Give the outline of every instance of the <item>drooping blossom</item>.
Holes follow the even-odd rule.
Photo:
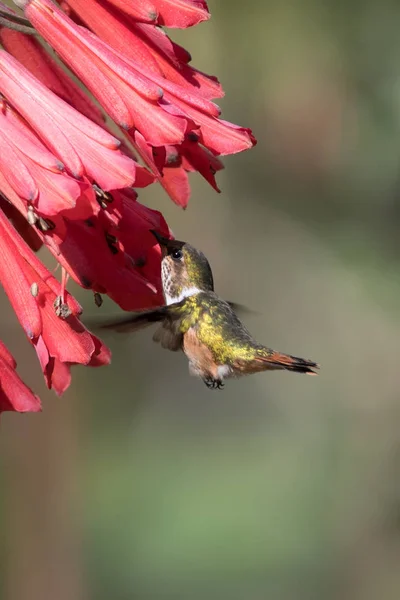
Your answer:
[[[94,32],[104,41],[127,58],[142,65],[151,72],[166,79],[182,86],[208,99],[218,98],[224,95],[222,88],[216,77],[204,74],[189,64],[191,58],[189,53],[182,47],[172,42],[162,28],[135,19],[130,8],[141,3],[128,2],[121,6],[119,11],[112,8],[107,0],[98,0],[94,2],[90,0],[67,0],[62,4],[68,7]],[[182,10],[175,10],[176,15],[182,15]]]
[[[132,28],[128,37],[119,25],[123,18],[127,25],[132,16],[123,12],[115,14],[106,4],[95,0],[71,0],[66,2],[88,26],[99,34],[98,38],[88,30],[78,26],[49,0],[32,0],[25,4],[25,13],[32,23],[87,86],[106,111],[122,128],[127,130],[135,143],[135,131],[142,135],[146,145],[150,146],[149,151],[168,145],[182,145],[194,132],[199,143],[216,155],[232,154],[250,148],[255,142],[250,130],[236,126],[221,119],[219,108],[201,91],[203,86],[194,84],[187,86],[168,78],[164,72],[154,69],[154,54],[165,55],[160,48],[160,41],[154,32],[157,28],[151,24],[141,23],[142,37]],[[187,203],[187,185],[181,188],[175,186],[171,195],[176,202],[184,207]],[[142,159],[146,161],[146,151],[135,145]],[[191,79],[192,71],[182,74],[186,82]],[[122,51],[121,38],[116,31],[117,27],[127,50]],[[215,86],[215,95],[220,96],[219,88]],[[171,59],[171,50],[167,56]],[[150,27],[151,34],[147,35]]]
[[[23,34],[14,30],[3,27],[0,30],[0,42],[4,49],[10,54],[46,87],[81,113],[99,125],[103,126],[105,120],[104,115],[100,109],[66,72],[56,60],[48,53],[35,36]]]
[[[37,232],[31,225],[23,214],[0,193],[0,208],[13,225],[16,230],[29,246],[32,250],[37,251],[42,247],[43,243]]]
[[[2,191],[1,180],[4,179],[10,185],[20,201],[17,206],[21,211],[26,213],[30,208],[43,217],[53,217],[61,215],[79,219],[87,218],[99,210],[94,191],[87,178],[83,177],[79,180],[67,174],[63,165],[32,132],[27,125],[7,104],[0,102],[0,191]]]
[[[85,175],[94,180],[106,190],[133,185],[135,178],[135,163],[117,149],[121,143],[106,131],[63,101],[32,76],[16,59],[3,50],[0,54],[0,88],[3,94],[60,160],[63,167],[74,177],[79,179]]]
[[[41,404],[39,399],[26,385],[19,377],[16,371],[16,361],[2,341],[0,341],[0,414],[5,411],[28,412],[39,412],[41,409]]]
[[[125,310],[138,310],[163,303],[160,276],[160,250],[150,229],[172,238],[171,231],[160,213],[138,202],[136,189],[158,182],[177,205],[186,208],[190,195],[189,173],[199,172],[218,193],[216,173],[224,167],[219,156],[238,153],[256,144],[251,130],[222,120],[219,107],[211,100],[224,96],[219,80],[192,67],[190,53],[169,38],[163,27],[188,28],[210,18],[205,0],[59,0],[14,0],[24,12],[24,17],[0,3],[0,280],[29,342],[35,349],[47,385],[61,395],[69,385],[71,365],[99,366],[110,362],[109,350],[78,320],[82,309],[65,288],[68,277],[95,294],[96,303],[100,305],[100,294],[106,294]],[[40,402],[15,373],[15,361],[0,342],[0,410],[40,410]],[[61,267],[61,283],[42,263],[34,252],[44,245]],[[57,54],[57,60],[38,38],[29,35],[38,32]],[[70,68],[79,79],[80,85],[71,77]],[[97,101],[89,97],[83,83]]]
[[[82,312],[81,307],[69,293],[62,289],[61,285],[17,234],[2,212],[0,212],[0,237],[2,241],[0,245],[0,279],[4,289],[29,340],[35,349],[48,387],[53,389],[59,394],[63,393],[70,383],[70,367],[75,364],[98,366],[108,364],[110,360],[110,354],[101,341],[90,333],[77,318]]]

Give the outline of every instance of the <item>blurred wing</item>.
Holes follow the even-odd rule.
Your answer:
[[[114,319],[105,324],[99,325],[99,328],[128,333],[137,331],[146,327],[156,322],[160,322],[166,318],[167,307],[160,307],[160,308],[143,311],[136,313],[131,313],[127,316]]]
[[[96,323],[100,329],[106,329],[115,331],[128,333],[137,331],[157,322],[165,321],[165,326],[169,325],[178,333],[179,327],[177,322],[181,315],[181,308],[184,304],[185,300],[169,305],[143,311],[131,313],[127,316],[113,319],[106,323],[102,324]],[[157,339],[154,341],[162,341]]]
[[[179,322],[165,319],[160,327],[156,331],[153,336],[153,341],[160,343],[163,348],[173,351],[177,351],[182,349],[183,343],[183,335],[179,329]]]
[[[233,302],[227,301],[227,303],[232,309],[235,313],[242,314],[250,314],[254,315],[261,314],[241,304]]]

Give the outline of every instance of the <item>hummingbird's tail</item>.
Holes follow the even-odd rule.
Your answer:
[[[303,373],[313,375],[318,375],[313,369],[319,369],[319,365],[313,361],[277,352],[264,347],[258,348],[257,347],[256,356],[254,360],[258,366],[259,370],[271,370],[282,369],[299,373]]]

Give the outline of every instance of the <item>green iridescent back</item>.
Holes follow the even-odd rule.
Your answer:
[[[230,307],[228,303],[221,299],[213,292],[200,292],[189,297],[174,310],[178,310],[180,323],[179,328],[181,333],[186,333],[190,328],[194,328],[200,341],[210,349],[217,364],[232,364],[236,359],[250,360],[255,356],[258,345]]]

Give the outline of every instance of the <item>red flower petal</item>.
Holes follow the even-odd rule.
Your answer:
[[[168,27],[186,28],[197,24],[210,18],[206,0],[140,0],[140,2],[133,2],[129,0],[108,0],[114,5],[139,21],[150,22],[156,21],[160,25],[164,25]]]
[[[88,31],[77,26],[52,4],[45,0],[32,0],[25,9],[26,14],[33,24],[88,87],[111,117],[125,129],[138,128],[149,142],[155,145],[178,143],[183,140],[184,134],[193,127],[190,120],[181,112],[171,111],[166,102],[162,100],[162,88],[140,73],[128,60]]]
[[[63,363],[56,359],[52,358],[49,364],[48,373],[48,379],[50,383],[47,387],[54,389],[58,396],[61,396],[66,390],[69,386],[71,381],[70,365]]]
[[[66,221],[67,233],[64,240],[60,242],[58,249],[58,259],[72,277],[83,287],[97,291],[101,293],[106,293],[125,310],[134,310],[148,306],[155,305],[154,299],[157,292],[152,284],[147,281],[136,268],[130,257],[116,247],[116,254],[111,250],[107,242],[106,231],[99,222],[83,223],[72,221]]]
[[[68,305],[72,314],[76,316],[82,314],[82,308],[75,298],[65,291],[64,294],[60,283],[49,271],[43,264],[38,257],[33,254],[24,242],[19,236],[15,236],[13,240],[14,244],[17,249],[19,256],[26,262],[22,263],[25,265],[26,263],[32,267],[37,275],[37,279],[42,280],[53,293],[55,298],[57,296],[64,295],[64,300]],[[9,229],[9,224],[6,225]]]
[[[154,1],[150,0],[140,0],[140,2],[132,2],[132,0],[109,0],[111,4],[122,10],[126,13],[132,16],[136,20],[149,23],[156,21],[158,14]]]
[[[89,98],[85,93],[65,72],[55,60],[47,53],[45,49],[34,36],[26,35],[10,29],[2,28],[0,31],[0,40],[4,48],[11,54],[51,91],[74,107],[78,111],[99,125],[104,125],[104,118],[101,111]]]
[[[201,146],[195,141],[188,139],[179,147],[182,157],[182,166],[188,171],[198,171],[218,193],[220,192],[215,179],[215,173],[224,168],[222,162],[209,151]]]
[[[41,296],[44,303],[41,311],[43,322],[43,335],[49,354],[64,363],[88,364],[95,350],[95,346],[91,335],[79,321],[76,317],[70,317],[66,319],[62,319],[57,316],[53,307],[54,297],[45,293]]]
[[[104,0],[69,0],[69,4],[79,16],[100,38],[122,54],[127,59],[153,73],[193,91],[206,98],[215,98],[224,96],[223,91],[217,79],[199,72],[186,64],[191,57],[185,52],[181,61],[182,50],[168,38],[164,31],[157,27],[143,23],[139,23],[115,10]]]
[[[95,346],[95,350],[88,365],[88,366],[95,367],[103,366],[109,364],[111,361],[111,353],[109,349],[103,344],[101,340],[94,336],[92,336]]]
[[[6,411],[29,412],[37,412],[41,411],[41,404],[39,398],[24,384],[15,371],[16,364],[13,358],[1,341],[0,344],[0,413]]]
[[[99,207],[95,200],[94,191],[86,180],[78,181],[61,171],[62,165],[43,145],[26,125],[8,106],[4,105],[3,112],[0,112],[0,169],[10,185],[23,202],[27,208],[28,204],[34,206],[39,214],[52,217],[61,214],[67,214],[72,218],[87,218],[98,211]]]
[[[207,3],[203,0],[154,0],[155,6],[159,13],[158,20],[158,24],[163,25],[167,27],[184,28],[190,27],[210,18]]]
[[[29,291],[31,283],[27,280],[20,255],[9,233],[11,227],[3,213],[0,210],[0,237],[1,241],[0,248],[0,279],[4,289],[25,332],[30,340],[39,336],[42,328],[42,322],[40,312],[36,300]],[[15,237],[19,235],[15,231]]]
[[[18,211],[16,207],[0,195],[0,209],[4,212],[15,228],[29,246],[35,252],[39,250],[42,245],[42,241],[31,225],[27,221],[25,217]]]
[[[200,137],[199,141],[214,154],[219,155],[228,155],[237,153],[249,149],[256,144],[256,140],[253,135],[251,129],[238,126],[205,113],[197,108],[184,102],[180,98],[174,97],[174,103],[200,126]]]
[[[85,23],[89,27],[104,41],[114,48],[122,53],[128,58],[135,60],[144,65],[150,70],[162,75],[162,72],[151,52],[146,46],[133,32],[128,25],[129,21],[126,16],[119,13],[102,0],[68,0],[68,4],[74,11]]]
[[[117,149],[120,142],[103,129],[85,117],[51,92],[37,80],[12,57],[4,51],[0,51],[0,86],[4,94],[32,126],[73,175],[78,178],[82,177],[86,171],[103,189],[110,189],[132,185],[135,177],[135,163]],[[108,169],[104,169],[104,164],[108,164]]]
[[[172,167],[166,166],[163,170],[163,186],[173,201],[179,206],[186,209],[190,196],[190,187],[187,173],[181,165],[171,166]]]
[[[12,369],[16,368],[17,364],[14,358],[8,349],[2,341],[0,341],[0,359],[7,363]]]

